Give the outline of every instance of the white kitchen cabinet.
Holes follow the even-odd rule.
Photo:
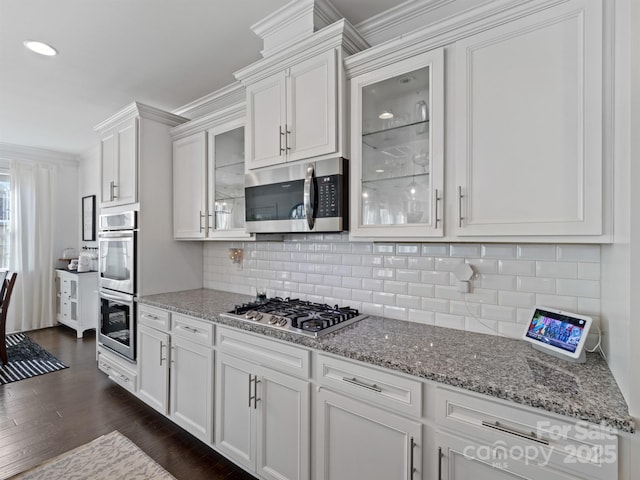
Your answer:
[[[144,305],[140,307],[138,314],[138,349],[137,353],[138,373],[138,397],[207,444],[212,443],[213,423],[214,352],[212,348],[213,324],[177,314],[173,314],[174,319],[169,312]]]
[[[217,365],[216,406],[216,446],[225,454],[247,468],[268,479],[308,479],[310,474],[310,460],[309,456],[310,442],[310,405],[308,381],[295,378],[223,353],[219,357]]]
[[[490,445],[440,432],[437,435],[438,450],[435,455],[438,463],[438,480],[465,480],[469,479],[482,480],[579,480],[579,477],[561,472],[544,465],[540,465],[536,462],[523,462],[515,460],[508,455],[509,448],[501,444]]]
[[[247,86],[247,170],[337,152],[337,52],[332,49],[288,68],[256,83]]]
[[[169,397],[169,350],[171,343],[169,334],[139,323],[137,337],[137,358],[139,370],[138,379],[138,396],[149,405],[164,415],[168,415]]]
[[[316,447],[318,451],[316,463],[317,473],[316,478],[324,480],[350,480],[356,478],[371,480],[406,479],[423,479],[421,466],[422,450],[422,422],[408,419],[362,402],[333,392],[322,387],[316,396],[316,412],[317,418]]]
[[[406,238],[443,236],[444,126],[444,51],[440,48],[379,68],[351,77],[351,204],[352,208],[350,236],[355,237],[397,237]]]
[[[57,321],[76,330],[77,338],[81,338],[86,330],[97,328],[98,316],[98,300],[97,296],[98,282],[98,272],[85,272],[81,273],[56,270],[56,278],[57,290],[56,294],[57,314]]]
[[[212,349],[173,334],[171,348],[170,383],[170,418],[177,424],[207,443],[211,443],[213,430],[213,404],[214,354]]]
[[[603,168],[603,87],[602,64],[603,47],[602,2],[598,0],[571,0],[456,41],[453,48],[454,66],[454,138],[451,157],[455,157],[455,202],[449,203],[456,215],[451,224],[453,234],[458,237],[485,236],[553,236],[598,235],[602,234]]]
[[[173,209],[174,235],[175,239],[245,240],[253,237],[244,231],[245,204],[244,199],[244,147],[244,105],[221,112],[217,112],[206,118],[184,124],[171,131],[174,138],[173,151]]]
[[[138,126],[136,118],[130,118],[112,127],[101,135],[101,182],[100,201],[101,207],[106,207],[130,204],[137,202],[137,144]]]

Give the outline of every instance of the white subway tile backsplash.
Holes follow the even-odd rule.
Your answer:
[[[587,280],[600,280],[601,271],[600,270],[600,263],[578,263],[578,279]]]
[[[462,258],[437,257],[435,260],[435,270],[440,271],[452,272],[460,265],[464,263],[464,259]]]
[[[406,282],[421,282],[421,272],[418,270],[396,269],[396,280]]]
[[[371,291],[357,290],[355,290],[355,289],[351,291],[351,298],[356,301],[363,302],[371,303],[372,302],[373,294]]]
[[[421,309],[421,297],[409,295],[399,294],[396,297],[396,305],[402,307],[414,309]]]
[[[498,265],[498,270],[500,274],[508,275],[529,276],[535,276],[536,270],[536,265],[535,261],[527,261],[505,260],[499,260]]]
[[[421,281],[428,284],[449,285],[450,281],[449,280],[449,276],[450,278],[449,272],[424,271],[423,271],[421,273]]]
[[[407,268],[407,257],[397,256],[384,256],[384,266],[387,268]]]
[[[578,266],[576,262],[556,262],[538,261],[536,264],[536,276],[543,277],[564,278],[577,279]]]
[[[515,245],[482,245],[481,251],[481,255],[483,258],[504,259],[515,259],[517,251]]]
[[[446,313],[450,312],[450,303],[448,300],[435,298],[427,298],[423,297],[421,301],[421,310]]]
[[[435,297],[435,286],[421,283],[413,283],[409,282],[408,285],[408,294],[423,297]]]
[[[396,244],[396,251],[397,255],[414,255],[412,256],[420,255],[420,248],[421,248],[420,244]]]
[[[384,264],[384,257],[381,255],[364,255],[366,256],[362,256],[362,265],[369,266],[373,266],[382,267]]]
[[[467,259],[466,261],[473,269],[477,273],[494,274],[498,274],[498,261],[494,259]]]
[[[435,321],[435,325],[443,327],[464,330],[465,324],[465,316],[454,315],[436,312]]]
[[[373,252],[377,254],[390,255],[394,255],[395,253],[395,244],[391,243],[375,243],[373,247]]]
[[[366,278],[362,280],[362,287],[364,290],[377,291],[383,291],[384,284],[383,280]]]
[[[481,256],[481,246],[474,244],[450,244],[450,257],[472,257],[476,258]]]
[[[531,277],[517,277],[517,291],[524,291],[540,293],[555,293],[556,289],[556,279],[547,278]]]
[[[558,245],[558,260],[561,261],[586,262],[600,262],[600,245]]]
[[[577,311],[577,298],[575,297],[559,295],[537,294],[536,297],[536,305],[549,307],[551,308],[568,311],[575,312]]]
[[[536,295],[533,293],[518,292],[508,291],[498,291],[498,302],[500,305],[518,307],[527,307],[535,304]]]
[[[423,244],[421,250],[421,256],[429,256],[433,257],[438,256],[449,256],[449,244]]]
[[[426,324],[430,325],[434,325],[435,321],[435,312],[416,309],[408,309],[408,320],[413,322]]]
[[[423,270],[434,270],[434,266],[435,262],[433,257],[409,257],[407,264],[408,268],[412,269]]]
[[[392,318],[400,320],[407,320],[408,316],[408,310],[403,307],[384,305],[383,310],[383,314],[385,317]]]
[[[461,301],[453,301],[453,300],[449,302],[450,304],[450,309],[449,313],[458,315],[465,316],[469,315],[479,317],[481,314],[481,304]]]
[[[600,247],[596,245],[464,244],[433,243],[351,242],[345,234],[306,234],[286,235],[283,242],[211,242],[203,245],[204,287],[254,295],[257,284],[268,286],[268,295],[292,295],[306,300],[354,306],[364,313],[479,332],[520,337],[534,305],[538,304],[569,311],[576,311],[596,318],[600,317]],[[457,281],[452,271],[463,262],[470,264],[476,273],[471,282],[471,293],[459,293],[456,288]],[[245,249],[245,261],[239,265],[232,265],[227,257],[230,246]]]
[[[493,305],[487,304],[483,304],[481,307],[481,317],[486,319],[499,321],[502,322],[516,322],[516,307],[504,306]]]
[[[346,288],[355,289],[361,289],[362,287],[362,281],[364,281],[360,278],[356,278],[349,276],[343,276],[342,279],[342,286]]]
[[[516,286],[516,277],[508,275],[480,274],[477,280],[477,284],[482,288],[486,289],[505,290],[515,290]]]
[[[517,259],[538,260],[549,260],[551,261],[556,260],[556,245],[517,245]]]
[[[384,281],[384,285],[383,288],[385,292],[396,293],[407,294],[407,282],[391,281]]]
[[[565,295],[570,295],[578,297],[600,298],[600,282],[591,280],[572,280],[558,279],[557,293]]]

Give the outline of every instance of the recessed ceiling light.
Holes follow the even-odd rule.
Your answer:
[[[384,173],[384,169],[376,169],[375,172],[378,173]]]
[[[389,110],[386,110],[379,114],[379,118],[382,119],[390,119],[394,117],[393,113]]]
[[[36,53],[47,56],[53,56],[57,55],[57,51],[54,48],[47,44],[37,41],[27,40],[23,42],[25,47]]]

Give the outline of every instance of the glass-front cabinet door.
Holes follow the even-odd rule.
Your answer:
[[[416,238],[442,236],[443,172],[443,108],[444,103],[443,78],[443,49],[437,49],[385,67],[375,69],[351,78],[351,129],[352,133],[351,152],[351,236],[360,237]]]
[[[227,124],[224,131],[213,129],[209,131],[210,164],[209,169],[209,202],[208,209],[210,217],[209,224],[209,237],[238,238],[250,238],[250,235],[245,233],[245,208],[244,185],[245,166],[244,159],[244,123],[240,120],[235,127],[231,124]]]

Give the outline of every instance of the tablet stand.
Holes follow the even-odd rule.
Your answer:
[[[574,363],[586,363],[586,354],[584,348],[578,358],[572,358],[557,352],[544,348],[532,343],[531,346],[537,350],[545,353],[565,360]]]

